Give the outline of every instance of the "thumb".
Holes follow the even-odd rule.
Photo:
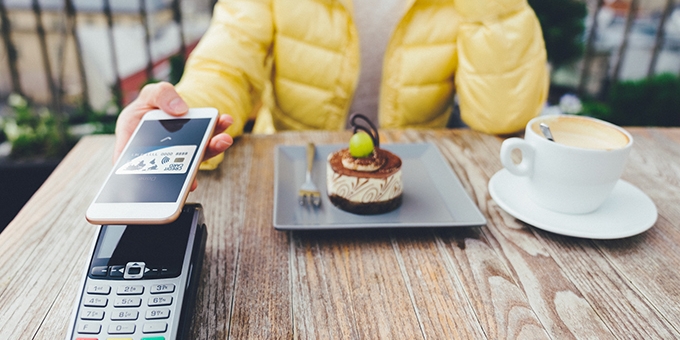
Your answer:
[[[175,90],[174,86],[167,82],[160,82],[155,84],[151,84],[144,87],[140,93],[138,99],[141,103],[145,103],[150,108],[158,108],[172,115],[177,116],[185,114],[188,110],[188,106]]]

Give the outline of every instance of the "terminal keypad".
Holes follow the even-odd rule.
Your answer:
[[[96,268],[91,271],[91,275],[80,303],[81,307],[76,322],[76,339],[81,339],[117,337],[133,337],[137,339],[166,339],[172,326],[173,315],[177,312],[175,305],[178,281],[172,279],[154,280],[93,280],[92,276],[100,276],[105,270]],[[116,268],[107,268],[106,272],[115,277],[122,276]],[[150,274],[156,277],[161,270]],[[150,269],[145,271],[149,273]]]

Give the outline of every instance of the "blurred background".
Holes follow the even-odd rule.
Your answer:
[[[190,1],[168,0],[0,0],[0,231],[8,224],[82,135],[101,133],[112,133],[117,115],[123,106],[135,98],[143,85],[161,80],[176,83],[181,75],[185,59],[207,28],[215,0],[194,0]]]
[[[181,75],[185,59],[207,28],[215,0],[0,0],[0,231],[9,222],[81,136],[89,134],[112,133],[116,118],[121,108],[134,99],[144,84],[161,80],[176,83]],[[551,70],[551,90],[544,114],[564,113],[590,115],[624,126],[680,126],[680,4],[673,0],[528,0],[541,22]]]

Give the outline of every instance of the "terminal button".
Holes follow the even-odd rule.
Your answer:
[[[97,266],[92,268],[90,273],[92,276],[103,277],[101,276],[106,276],[108,272],[108,267],[106,266]]]
[[[170,309],[151,309],[146,311],[146,319],[150,320],[155,319],[165,319],[169,318],[170,313]]]
[[[78,325],[77,332],[81,334],[99,334],[101,330],[101,325],[96,323],[89,323],[83,322]]]
[[[151,294],[168,293],[173,293],[175,289],[175,285],[171,283],[167,284],[156,284],[151,286],[150,290]]]
[[[87,296],[83,301],[83,305],[87,307],[104,307],[108,304],[108,300],[107,298],[91,296]]]
[[[162,306],[171,305],[172,303],[172,297],[170,296],[157,296],[149,298],[148,302],[148,306]]]
[[[114,311],[114,312],[111,316],[111,320],[117,321],[126,320],[135,320],[138,318],[139,312],[134,310],[122,310],[120,311]]]
[[[119,324],[113,324],[109,325],[108,329],[108,333],[111,334],[132,334],[134,333],[136,328],[135,324],[121,323]]]
[[[107,285],[97,284],[92,284],[87,286],[87,293],[92,294],[103,295],[107,295],[110,293],[111,287]]]
[[[120,265],[110,266],[110,274],[108,274],[112,277],[123,277],[124,271],[125,271],[125,267]]]
[[[86,309],[81,312],[81,319],[84,320],[103,320],[104,316],[104,312],[103,310],[91,309]]]
[[[125,285],[127,286],[122,286],[118,287],[117,292],[118,295],[138,295],[142,294],[144,290],[144,286],[142,285]]]
[[[140,279],[143,277],[145,269],[145,263],[143,262],[130,262],[125,265],[124,279]]]
[[[114,302],[114,307],[137,307],[141,306],[141,298],[137,297],[130,297],[126,298],[117,298]]]
[[[167,329],[167,323],[163,322],[151,322],[153,323],[148,323],[144,324],[143,329],[143,333],[161,333],[166,331]]]

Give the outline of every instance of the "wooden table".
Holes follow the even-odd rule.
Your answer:
[[[237,141],[218,170],[200,174],[199,187],[188,200],[204,204],[209,233],[192,331],[194,339],[278,339],[287,338],[386,339],[614,338],[661,339],[680,338],[680,129],[629,128],[636,141],[623,178],[645,191],[658,206],[659,218],[654,227],[644,233],[624,239],[600,241],[560,236],[527,225],[506,214],[490,197],[486,186],[491,176],[502,168],[498,155],[502,139],[465,130],[382,131],[384,143],[432,142],[436,144],[488,221],[487,226],[471,228],[431,228],[280,232],[272,228],[274,153],[276,144],[302,145],[311,140],[318,144],[347,142],[350,133],[307,132],[262,136],[246,135]],[[0,236],[0,339],[53,339],[65,336],[96,228],[85,222],[84,212],[111,167],[113,136],[95,136],[83,138]]]

